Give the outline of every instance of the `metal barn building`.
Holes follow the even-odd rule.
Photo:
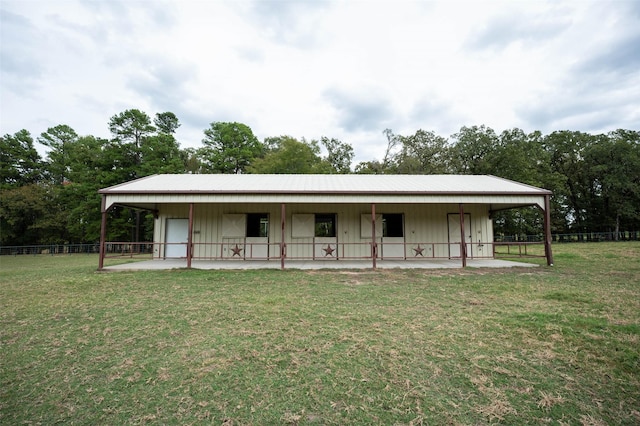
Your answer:
[[[366,260],[374,269],[378,260],[393,259],[405,261],[436,259],[458,259],[463,268],[469,259],[494,257],[492,212],[525,206],[538,206],[544,218],[545,254],[548,265],[553,263],[550,241],[549,191],[497,177],[484,175],[224,175],[220,174],[170,175],[165,174],[146,177],[100,190],[102,197],[102,225],[99,269],[103,269],[106,245],[107,211],[115,205],[151,211],[155,216],[152,255],[154,259],[184,258],[190,268],[194,259],[211,261],[228,260],[248,261],[267,260],[280,263],[282,269],[288,260]]]

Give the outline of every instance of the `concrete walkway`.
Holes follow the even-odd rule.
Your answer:
[[[281,265],[280,260],[192,260],[192,269],[213,270],[237,270],[260,269],[280,269]],[[322,269],[372,269],[372,262],[368,260],[335,260],[331,261],[315,260],[286,260],[285,269],[315,270]],[[435,259],[431,260],[377,260],[377,269],[432,269],[461,268],[461,263],[459,259],[454,260],[444,259]],[[186,259],[157,259],[112,265],[103,267],[105,271],[163,270],[178,269],[187,267]],[[468,259],[467,266],[471,268],[499,268],[522,267],[535,267],[535,264],[495,259]]]

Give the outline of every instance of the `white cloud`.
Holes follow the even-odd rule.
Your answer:
[[[0,80],[0,133],[13,133],[25,127],[35,136],[56,124],[68,124],[80,133],[108,137],[108,118],[128,108],[138,108],[150,114],[172,110],[183,123],[177,134],[182,146],[199,146],[205,129],[212,121],[238,121],[249,125],[260,139],[285,134],[300,138],[336,137],[354,146],[357,161],[380,159],[386,146],[384,128],[406,135],[423,128],[447,137],[462,126],[484,124],[498,131],[515,127],[546,132],[565,128],[593,132],[636,127],[640,119],[636,99],[640,98],[640,10],[635,1],[553,1],[429,1],[306,2],[292,1],[76,1],[2,0],[1,9]]]

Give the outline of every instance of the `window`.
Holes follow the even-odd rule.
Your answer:
[[[315,214],[315,237],[336,237],[336,214]]]
[[[248,213],[247,216],[247,222],[246,237],[268,237],[269,218],[267,213]]]
[[[383,237],[404,237],[403,214],[399,213],[392,214],[382,214],[383,230]]]

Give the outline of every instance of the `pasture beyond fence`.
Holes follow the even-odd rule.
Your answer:
[[[592,232],[578,233],[552,234],[552,243],[558,243],[583,242],[618,241],[640,241],[640,231],[624,231],[619,233],[609,232]],[[498,235],[494,236],[494,242],[540,242],[544,241],[544,234],[536,234],[534,235]]]

